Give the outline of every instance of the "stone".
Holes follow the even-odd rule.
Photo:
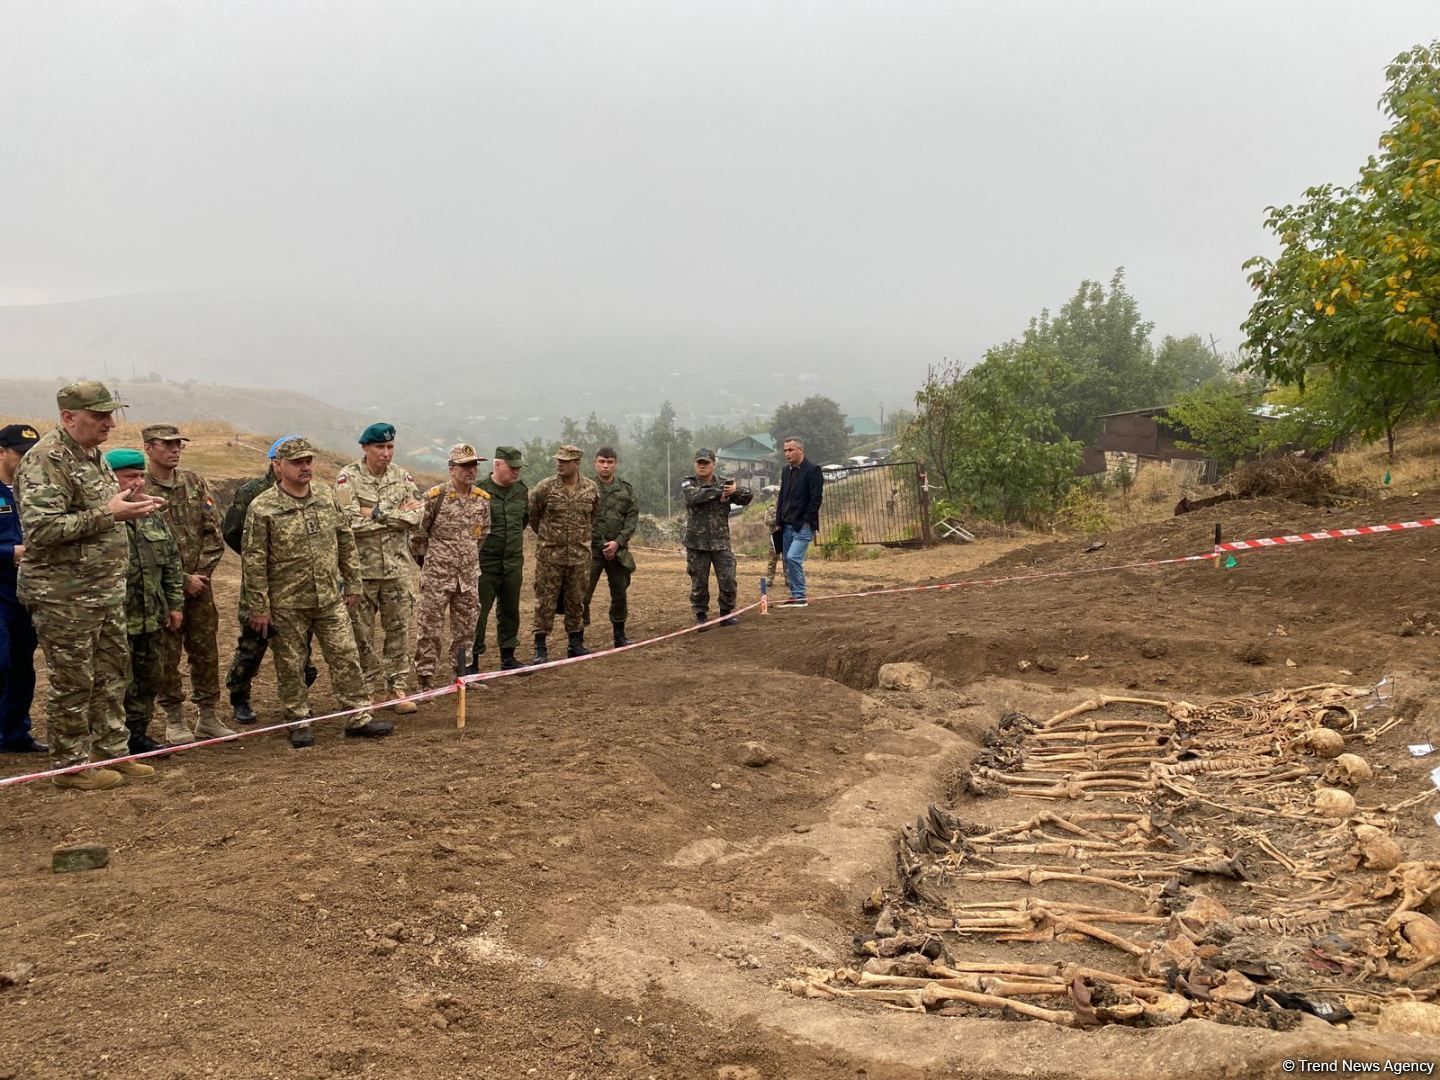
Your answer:
[[[911,662],[898,662],[881,665],[878,672],[878,685],[881,689],[914,692],[922,692],[929,689],[933,682],[933,675],[924,665]]]
[[[1376,1027],[1379,1032],[1400,1034],[1440,1036],[1440,1005],[1418,1002],[1403,1002],[1383,1006],[1379,1014]]]
[[[760,768],[772,763],[775,759],[775,755],[762,743],[757,741],[747,741],[742,745],[739,755],[739,760],[742,765],[752,768]]]
[[[58,847],[54,849],[52,856],[52,868],[54,873],[62,873],[101,869],[109,865],[110,859],[109,848],[103,845],[93,843]]]
[[[34,969],[33,964],[26,962],[18,962],[10,967],[0,971],[0,988],[20,985],[28,981]]]
[[[1162,640],[1148,639],[1139,646],[1141,656],[1148,659],[1157,659],[1165,657],[1168,653],[1168,644]]]
[[[1047,656],[1037,657],[1036,666],[1040,671],[1047,673],[1056,673],[1059,669],[1059,663],[1055,658]]]

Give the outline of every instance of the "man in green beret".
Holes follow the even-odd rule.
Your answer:
[[[98,450],[116,425],[115,411],[125,406],[100,382],[69,383],[56,394],[61,425],[44,435],[22,459],[16,474],[16,489],[27,546],[17,581],[19,600],[30,610],[46,661],[48,677],[46,724],[53,767],[64,768],[128,754],[124,704],[130,661],[125,604],[130,546],[124,524],[162,510],[165,502],[138,492],[121,493],[115,475]],[[101,790],[120,784],[124,778],[153,775],[153,768],[141,762],[113,762],[110,766],[54,777],[56,786],[85,790]]]
[[[418,487],[409,472],[394,463],[396,430],[392,424],[380,422],[369,425],[359,436],[362,459],[342,467],[336,479],[338,505],[348,514],[359,553],[364,590],[360,600],[349,610],[366,686],[391,698],[403,697],[410,689],[411,666],[409,638],[414,604],[414,564],[409,551],[409,535],[419,526],[423,506]],[[375,641],[375,621],[378,614],[384,635],[383,662]],[[393,707],[396,713],[407,714],[418,711],[414,702],[405,701]]]
[[[130,650],[130,682],[123,698],[130,753],[144,753],[161,748],[147,733],[155,702],[165,678],[166,638],[177,639],[184,621],[184,574],[180,552],[164,513],[157,513],[125,523],[129,546],[125,610]],[[140,492],[146,487],[146,454],[128,448],[108,451],[104,458],[113,470],[122,493]],[[181,742],[191,742],[194,738],[186,728]]]
[[[144,491],[167,501],[164,514],[180,554],[184,576],[184,618],[181,632],[162,635],[163,672],[158,701],[166,717],[166,741],[173,744],[234,734],[216,715],[219,698],[218,616],[211,580],[225,550],[219,516],[206,480],[196,472],[179,467],[187,439],[173,424],[152,424],[140,431],[147,460]],[[197,713],[193,736],[184,715],[185,694],[180,669],[182,649],[188,659],[191,694]]]
[[[345,721],[345,735],[370,738],[391,734],[393,723],[372,719],[347,608],[357,605],[364,591],[360,563],[347,512],[342,510],[332,489],[313,480],[315,448],[302,436],[281,442],[274,457],[275,485],[258,495],[248,508],[242,550],[242,593],[240,608],[247,613],[251,628],[260,636],[274,635],[271,644],[277,675],[277,692],[287,722],[302,720],[311,715],[304,670],[308,654],[307,635],[313,635],[328,664],[335,695],[344,710],[358,710]],[[314,736],[308,724],[290,729],[290,743],[297,748],[313,746]]]
[[[520,625],[520,601],[524,562],[524,533],[529,521],[527,485],[520,478],[523,461],[521,450],[512,446],[497,446],[491,473],[477,484],[490,496],[491,529],[481,547],[479,556],[480,572],[478,591],[480,609],[473,645],[473,660],[469,669],[471,673],[478,673],[478,656],[484,652],[487,622],[492,607],[497,607],[497,635],[502,671],[527,666],[515,657]]]

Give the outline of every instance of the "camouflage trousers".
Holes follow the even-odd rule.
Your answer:
[[[358,709],[362,711],[345,719],[346,728],[360,727],[371,719],[368,694],[365,688],[349,616],[344,604],[338,601],[326,608],[285,610],[272,613],[270,646],[277,674],[277,694],[286,722],[302,719],[310,715],[305,669],[310,656],[312,638],[319,646],[328,668],[335,697],[342,709]]]
[[[46,721],[46,735],[54,768],[83,763],[88,757],[108,758],[128,754],[128,732],[125,725],[124,698],[129,677],[130,654],[123,602],[88,609],[68,603],[36,602],[30,610],[46,661],[48,681]]]
[[[185,597],[181,633],[164,633],[162,640],[162,678],[157,699],[162,709],[168,712],[185,700],[180,665],[182,648],[188,660],[192,701],[199,708],[214,708],[219,698],[218,614],[211,589],[207,588],[200,596]]]
[[[247,617],[241,613],[241,631],[233,656],[226,683],[231,704],[250,703],[251,683],[258,672],[270,645],[270,635],[261,635],[251,628]],[[311,659],[312,648],[310,640],[307,636],[304,670],[306,686],[312,685],[319,674]]]
[[[709,579],[713,566],[718,588],[720,613],[727,614],[735,609],[738,591],[735,559],[732,550],[701,550],[686,548],[687,572],[691,579],[690,601],[693,612],[697,615],[708,614],[710,596]]]
[[[592,560],[584,610],[584,625],[589,626],[591,619],[591,607],[598,583],[602,575],[606,578],[610,597],[609,618],[612,623],[625,623],[628,617],[628,604],[627,593],[632,572],[616,560],[601,559]]]
[[[179,636],[162,629],[129,637],[131,661],[129,683],[125,691],[124,702],[125,723],[131,738],[147,735],[156,699],[163,683],[165,658],[170,653],[169,644],[165,639],[175,639]]]
[[[416,616],[417,636],[415,672],[422,685],[430,685],[438,674],[442,682],[449,682],[454,673],[449,662],[442,666],[439,661],[446,611],[450,618],[450,646],[452,651],[463,644],[468,646],[472,644],[479,612],[479,602],[477,589],[447,587],[443,583],[432,583],[428,588],[422,580],[421,596]]]
[[[362,670],[367,686],[374,687],[383,679],[383,685],[400,696],[407,692],[411,673],[409,637],[414,601],[408,581],[402,579],[364,580],[364,591],[360,601],[349,611]],[[375,648],[375,622],[378,615],[384,636],[383,655]]]
[[[537,560],[534,573],[534,586],[535,604],[533,629],[536,634],[549,634],[553,629],[557,603],[563,594],[564,600],[564,626],[567,633],[583,632],[589,579],[589,564],[560,565],[550,562]]]

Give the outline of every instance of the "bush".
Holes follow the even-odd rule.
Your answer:
[[[1114,522],[1101,494],[1092,487],[1078,484],[1071,487],[1066,494],[1056,515],[1056,525],[1064,529],[1088,533],[1104,532],[1114,527]]]
[[[858,550],[858,535],[853,525],[847,522],[837,526],[832,538],[821,544],[822,558],[829,560],[833,559],[846,560],[854,558]]]

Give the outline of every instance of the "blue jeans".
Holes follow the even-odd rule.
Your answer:
[[[808,548],[814,536],[812,529],[807,525],[797,529],[788,524],[783,527],[782,542],[782,552],[788,589],[792,598],[801,599],[806,598],[806,577],[804,569],[804,562]]]

